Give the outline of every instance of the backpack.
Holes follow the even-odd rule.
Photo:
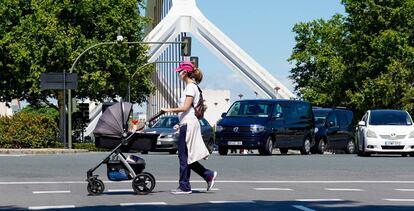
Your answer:
[[[192,107],[193,107],[195,111],[195,115],[198,119],[202,119],[204,117],[205,109],[206,111],[206,106],[204,105],[204,101],[202,93],[202,91],[198,85],[197,84],[198,91],[199,89],[200,95],[199,100],[196,106],[195,107],[193,102]]]

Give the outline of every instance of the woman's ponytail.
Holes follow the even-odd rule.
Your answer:
[[[193,71],[192,77],[198,84],[201,83],[201,82],[203,78],[203,74],[201,70],[202,69],[197,68],[194,68],[194,73]]]

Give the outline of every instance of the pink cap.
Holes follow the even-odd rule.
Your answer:
[[[194,71],[194,67],[195,68],[192,62],[188,61],[184,61],[180,63],[179,66],[174,70],[177,72],[183,71],[190,72]]]

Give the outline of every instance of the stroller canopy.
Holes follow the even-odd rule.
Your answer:
[[[108,137],[121,138],[123,134],[126,130],[128,119],[132,108],[132,104],[127,102],[118,102],[111,106],[106,109],[100,118],[93,132],[96,137],[106,136]]]

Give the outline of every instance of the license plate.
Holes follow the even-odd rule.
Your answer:
[[[386,140],[385,145],[390,146],[400,145],[402,143],[395,141],[387,141]]]
[[[242,141],[228,141],[228,145],[242,145]]]

